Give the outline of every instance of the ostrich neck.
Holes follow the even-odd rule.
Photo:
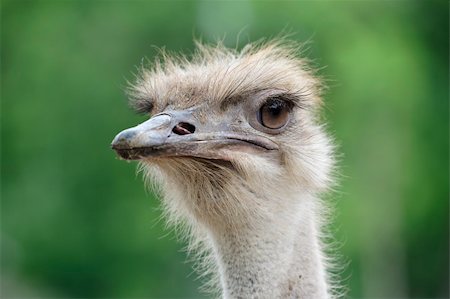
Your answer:
[[[210,232],[219,268],[224,298],[313,298],[318,299],[329,298],[327,287],[325,268],[319,240],[318,223],[312,206],[314,198],[302,198],[298,206],[279,213],[270,210],[262,220],[254,221],[249,216],[247,223],[237,228],[224,228]]]

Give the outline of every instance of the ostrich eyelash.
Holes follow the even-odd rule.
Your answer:
[[[306,95],[301,93],[297,93],[285,92],[284,93],[276,94],[265,98],[261,101],[261,105],[264,103],[269,101],[278,99],[286,103],[288,107],[292,110],[295,107],[301,109],[305,109],[306,107],[303,100],[304,99]]]
[[[311,103],[310,105],[308,98],[313,94],[307,90],[301,90],[303,91],[284,93],[279,95],[279,98],[283,99],[285,101],[289,104],[292,105],[292,108],[296,107],[296,108],[304,110],[306,110],[311,107]]]
[[[153,100],[148,98],[143,98],[135,97],[130,100],[130,105],[133,110],[138,114],[143,115],[152,113],[154,106],[154,102]]]

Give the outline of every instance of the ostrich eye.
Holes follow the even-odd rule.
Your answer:
[[[290,105],[288,105],[285,101],[278,99],[270,99],[262,105],[258,112],[257,118],[260,124],[267,128],[272,129],[278,129],[284,126],[287,122],[289,118],[290,109]]]

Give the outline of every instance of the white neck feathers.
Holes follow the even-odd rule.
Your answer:
[[[313,206],[313,198],[296,199],[299,204],[288,211],[280,215],[269,214],[266,221],[258,221],[258,223],[249,223],[237,229],[222,227],[218,230],[210,231],[213,246],[219,269],[224,298],[314,298],[318,299],[329,298],[325,268],[320,246],[317,218]]]

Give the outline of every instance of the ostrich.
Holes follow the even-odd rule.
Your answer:
[[[188,235],[190,247],[200,251],[200,258],[209,270],[215,274],[218,295],[225,298],[333,298],[335,292],[329,275],[330,259],[325,255],[322,233],[326,209],[319,196],[330,188],[334,163],[332,142],[325,132],[318,115],[321,104],[321,83],[304,59],[297,57],[299,47],[294,43],[282,40],[248,45],[241,50],[228,49],[219,43],[210,46],[199,43],[191,57],[163,54],[150,69],[143,68],[136,82],[129,89],[131,104],[137,111],[151,116],[147,121],[119,133],[112,142],[112,147],[122,159],[139,161],[147,180],[156,183],[163,198],[162,202],[168,222],[185,228],[184,234]]]

